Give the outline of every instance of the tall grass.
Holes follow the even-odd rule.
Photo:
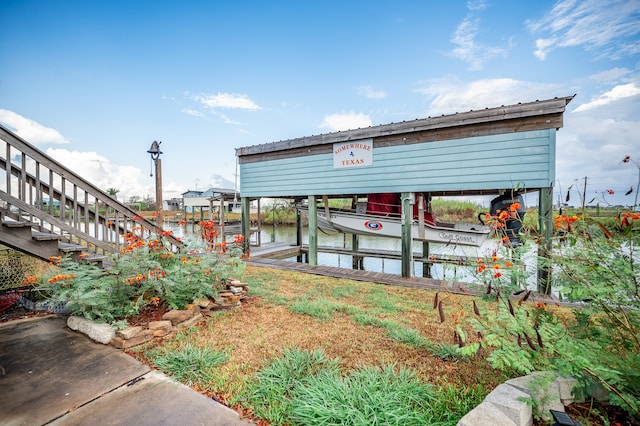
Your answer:
[[[197,383],[204,383],[211,380],[212,369],[227,362],[228,358],[226,354],[206,348],[202,348],[188,343],[177,347],[164,346],[154,349],[149,353],[149,357],[158,368],[165,373],[171,376],[176,380],[189,386],[192,386]]]
[[[255,414],[275,425],[292,424],[303,424],[308,426],[337,424],[345,425],[455,425],[460,418],[482,400],[484,393],[480,390],[459,391],[451,387],[439,387],[421,382],[410,369],[391,366],[373,367],[362,367],[344,375],[340,370],[338,361],[327,359],[322,351],[305,352],[293,349],[289,350],[257,374],[249,393],[249,399]]]

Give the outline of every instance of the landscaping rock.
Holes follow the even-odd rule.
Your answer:
[[[528,394],[512,386],[505,384],[501,384],[492,391],[485,399],[486,402],[489,402],[496,406],[518,426],[531,426],[533,422],[531,405],[525,401],[530,398]]]
[[[578,383],[576,379],[569,377],[570,378],[557,377],[555,381],[558,388],[561,402],[565,406],[573,404],[575,400],[574,389]]]
[[[203,298],[197,298],[195,299],[194,299],[193,303],[201,308],[208,308],[208,305],[211,303],[209,299]]]
[[[144,330],[130,339],[125,339],[117,335],[111,342],[113,346],[119,349],[127,349],[147,342],[151,340],[155,337],[153,333],[148,330]]]
[[[194,314],[193,311],[187,310],[173,310],[168,312],[163,315],[162,319],[171,321],[172,325],[175,326],[178,324],[193,318]]]
[[[97,323],[88,319],[76,316],[70,316],[67,321],[67,326],[72,330],[81,332],[97,342],[104,344],[110,343],[115,337],[115,330],[113,330],[109,324],[101,323]]]
[[[116,331],[116,335],[117,337],[121,337],[123,339],[130,339],[132,338],[138,334],[143,330],[143,327],[139,326],[131,326],[133,327],[128,327],[125,329]]]
[[[457,424],[457,426],[518,426],[515,422],[500,410],[500,408],[489,402],[483,402],[464,416]]]
[[[505,383],[530,395],[537,403],[536,409],[533,414],[537,417],[545,421],[551,421],[552,417],[549,412],[550,409],[564,412],[565,410],[560,398],[559,386],[555,380],[547,384],[544,388],[540,388],[539,383],[544,380],[544,377],[556,373],[544,372],[536,372],[529,375],[509,380]]]
[[[197,305],[192,303],[185,306],[184,310],[189,310],[191,311],[195,314],[200,312],[200,306]]]
[[[154,337],[163,337],[169,334],[173,331],[173,329],[171,322],[172,321],[164,320],[161,321],[153,321],[149,323],[149,330],[153,333]]]
[[[203,318],[202,314],[198,313],[191,318],[185,321],[178,323],[175,327],[179,330],[184,330],[189,328],[195,324]]]

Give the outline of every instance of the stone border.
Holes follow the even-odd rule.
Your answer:
[[[205,315],[208,315],[215,311],[233,308],[241,305],[248,297],[249,286],[237,280],[226,280],[226,289],[211,299],[197,299],[182,310],[170,310],[163,315],[162,320],[149,322],[148,326],[130,326],[121,330],[114,330],[110,324],[100,323],[78,316],[70,316],[67,320],[67,325],[70,329],[83,333],[96,342],[104,344],[110,344],[119,349],[128,349],[150,341],[156,338],[164,337],[174,332],[188,329],[203,319]]]
[[[468,413],[458,422],[456,426],[531,426],[533,422],[533,408],[527,401],[533,399],[540,401],[537,409],[536,416],[546,421],[552,420],[549,410],[565,412],[565,407],[574,402],[573,391],[577,384],[576,380],[572,378],[563,378],[552,372],[536,372],[529,375],[508,380],[494,389],[484,400],[484,401]],[[552,381],[548,382],[550,373],[555,377]],[[540,385],[547,381],[545,387]]]

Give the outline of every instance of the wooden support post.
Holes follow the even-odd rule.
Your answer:
[[[221,238],[221,242],[226,240],[225,233],[225,228],[224,224],[225,220],[224,215],[224,197],[221,197],[219,210],[218,221],[220,229]],[[210,204],[210,220],[213,221],[213,201],[211,201]]]
[[[401,275],[403,278],[407,278],[411,277],[412,245],[412,211],[411,200],[414,193],[404,192],[401,194],[402,210],[401,243],[402,257],[401,266]]]
[[[300,210],[297,210],[296,219],[296,245],[300,250],[302,248],[303,242],[302,216]],[[303,261],[303,256],[301,251],[297,258],[297,262],[302,263]],[[275,236],[275,227],[274,229],[274,238]]]
[[[431,264],[428,260],[423,262],[423,272],[422,276],[427,278],[431,278]],[[424,260],[425,259],[429,259],[429,251],[430,251],[429,247],[429,243],[428,241],[424,241],[423,243],[423,247],[422,251]]]
[[[553,187],[551,186],[548,188],[542,188],[539,192],[539,232],[542,237],[538,249],[537,282],[537,291],[542,294],[550,294],[551,290],[552,270],[550,262],[552,246],[553,220]]]
[[[357,254],[359,250],[359,239],[357,234],[352,234],[352,249],[353,253],[352,260],[352,269],[357,269],[359,270],[364,269],[363,262],[363,257],[357,255]]]
[[[261,233],[262,227],[261,229],[262,224],[261,219],[261,202],[259,197],[257,200],[257,236],[256,243],[259,248],[261,245]],[[235,201],[234,199],[234,203],[235,205]]]
[[[317,266],[317,255],[318,257],[317,246],[318,231],[317,222],[317,209],[316,200],[315,196],[312,195],[308,197],[308,202],[309,206],[308,211],[308,222],[309,245],[308,262],[310,266]]]
[[[250,199],[246,197],[241,197],[242,210],[241,214],[241,218],[243,241],[243,252],[245,256],[250,257],[250,233],[251,229],[250,216]]]

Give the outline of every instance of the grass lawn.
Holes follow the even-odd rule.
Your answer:
[[[452,346],[456,320],[464,326],[464,316],[473,315],[472,297],[439,292],[439,299],[443,301],[445,321],[441,323],[438,311],[433,309],[434,292],[340,279],[252,266],[248,266],[241,280],[250,286],[252,301],[239,308],[217,313],[198,326],[177,335],[155,348],[144,347],[134,350],[133,355],[184,381],[194,388],[229,405],[261,424],[318,424],[324,421],[340,421],[344,424],[361,424],[358,416],[376,417],[379,424],[389,424],[383,417],[395,406],[404,412],[416,410],[416,418],[399,419],[399,424],[419,424],[424,421],[454,424],[496,386],[508,378],[506,374],[490,368],[482,358],[460,358]],[[352,407],[348,413],[317,413],[328,406]],[[398,407],[402,403],[382,404],[379,400],[406,402],[410,407]],[[401,392],[422,396],[420,401],[413,401]],[[344,401],[355,397],[358,401]]]

